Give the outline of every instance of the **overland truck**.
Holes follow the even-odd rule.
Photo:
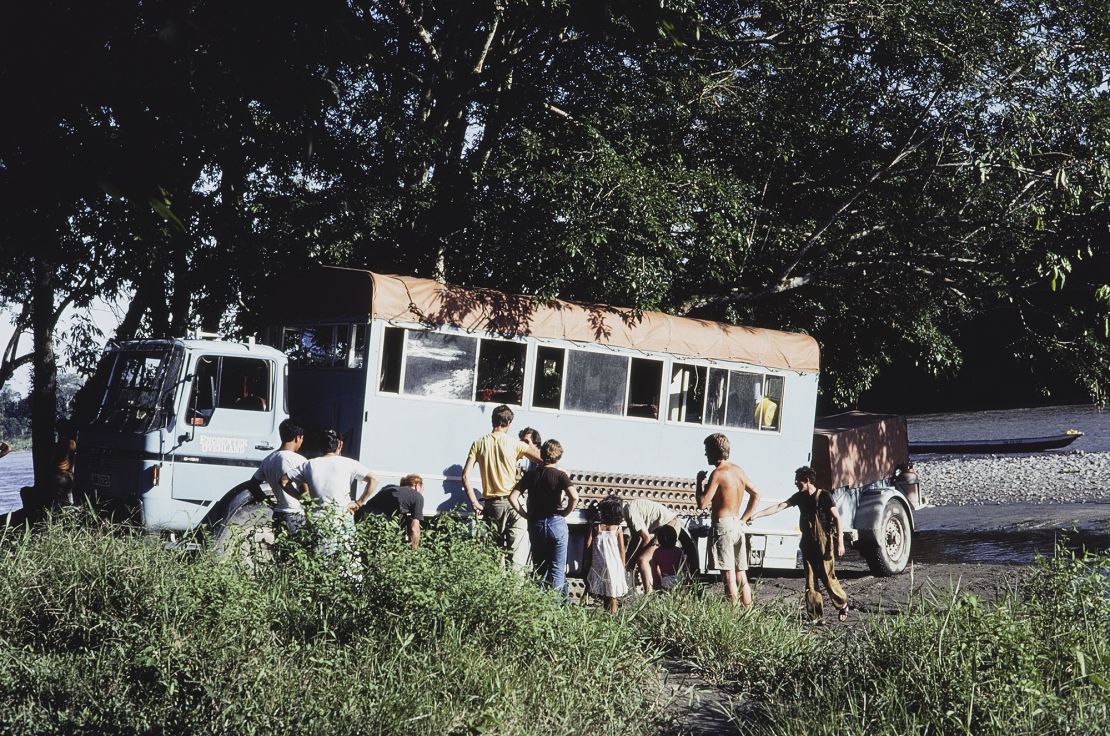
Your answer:
[[[76,482],[78,491],[136,515],[147,528],[175,536],[193,530],[225,530],[257,522],[269,512],[244,486],[261,460],[279,444],[278,424],[288,416],[307,429],[334,428],[345,437],[344,452],[368,466],[383,485],[415,471],[425,478],[425,509],[437,514],[467,506],[460,474],[472,441],[490,430],[490,414],[497,405],[508,404],[516,414],[512,432],[530,426],[565,445],[563,462],[587,505],[609,494],[654,500],[674,508],[700,543],[702,568],[708,519],[697,507],[693,479],[705,466],[703,438],[717,431],[730,437],[733,461],[744,467],[768,504],[791,495],[794,469],[815,461],[825,486],[834,489],[846,528],[880,573],[896,573],[906,565],[911,547],[914,506],[895,482],[896,468],[906,460],[904,419],[900,438],[884,430],[888,448],[838,440],[813,451],[819,360],[818,343],[809,336],[615,308],[454,287],[431,280],[324,266],[298,276],[294,288],[273,293],[301,295],[264,306],[272,322],[257,343],[211,339],[156,339],[108,345],[94,380],[102,399],[79,433]],[[751,566],[792,569],[797,563],[799,531],[791,513],[758,520],[749,533]],[[585,515],[572,514],[568,572],[573,577],[581,568]],[[898,418],[879,419],[882,428],[896,427]]]

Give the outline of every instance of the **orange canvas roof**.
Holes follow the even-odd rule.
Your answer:
[[[744,362],[760,366],[806,372],[819,371],[819,349],[815,339],[806,335],[673,316],[657,312],[643,312],[639,318],[627,309],[508,294],[488,289],[461,288],[422,278],[379,274],[365,270],[325,267],[307,285],[308,302],[337,315],[368,312],[373,319],[451,326],[509,336],[529,336],[610,345],[693,357]]]

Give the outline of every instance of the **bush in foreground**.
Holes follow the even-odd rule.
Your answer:
[[[425,534],[420,550],[407,550],[394,525],[373,523],[360,531],[359,543],[367,558],[358,581],[347,570],[297,550],[281,563],[260,563],[251,567],[168,551],[152,541],[77,515],[50,521],[41,533],[0,542],[0,733],[431,733],[557,734],[582,732],[591,721],[616,730],[641,733],[655,730],[660,716],[656,671],[632,632],[615,621],[578,608],[560,606],[555,598],[501,567],[496,552],[470,539],[463,528],[448,523]]]

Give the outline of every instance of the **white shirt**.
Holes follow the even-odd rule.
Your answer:
[[[288,450],[276,450],[268,455],[262,462],[252,478],[259,481],[265,480],[269,485],[274,495],[276,502],[276,511],[288,513],[302,513],[302,508],[298,500],[283,492],[281,485],[281,479],[284,474],[292,480],[297,473],[299,468],[304,465],[306,461],[304,457],[298,453]]]
[[[369,469],[356,460],[338,455],[327,455],[309,460],[301,465],[297,472],[297,476],[309,484],[310,493],[314,499],[329,502],[345,508],[352,500],[351,489],[352,483],[363,480],[372,473]]]

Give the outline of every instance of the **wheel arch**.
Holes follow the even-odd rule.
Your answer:
[[[878,538],[885,511],[890,503],[899,503],[908,516],[911,535],[917,530],[912,506],[902,493],[896,489],[888,487],[874,491],[861,493],[858,506],[856,510],[853,526],[861,536],[873,540]]]
[[[261,484],[253,480],[247,480],[231,488],[215,503],[210,507],[202,522],[202,526],[213,536],[218,535],[223,528],[227,520],[239,509],[252,501],[262,501],[267,495]]]

